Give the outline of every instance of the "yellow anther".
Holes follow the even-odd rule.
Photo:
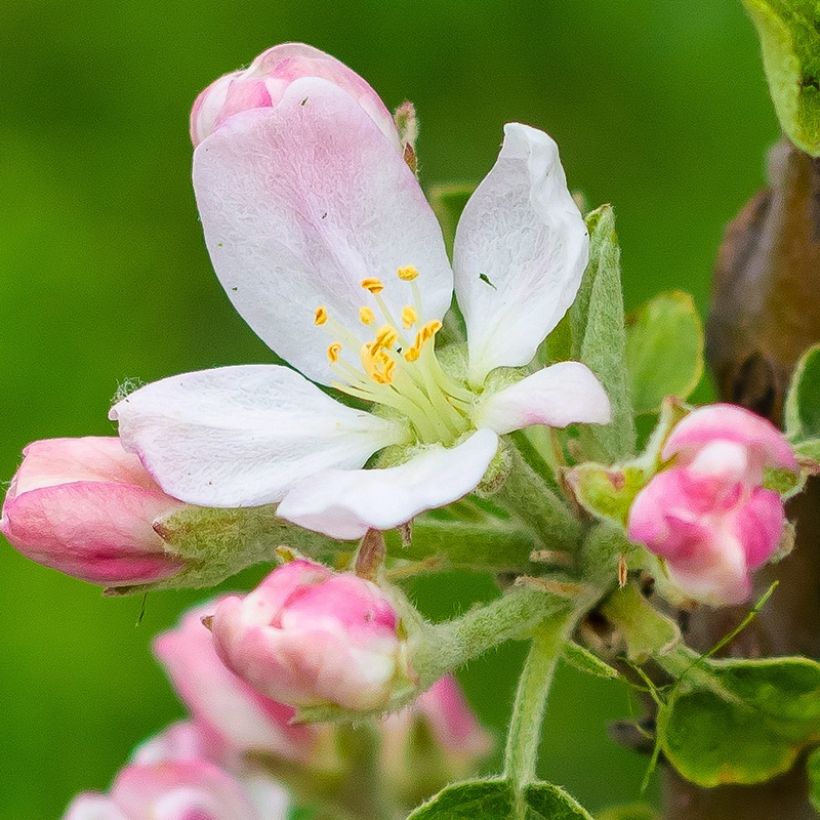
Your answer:
[[[375,342],[363,345],[360,352],[360,356],[363,368],[365,372],[370,379],[378,384],[390,384],[393,380],[393,373],[396,363],[388,354],[378,347]]]
[[[375,277],[370,277],[361,280],[361,287],[366,290],[375,295],[380,293],[384,290],[384,285],[382,281]]]
[[[417,321],[418,317],[415,309],[411,306],[407,305],[402,308],[401,316],[403,327],[407,329],[413,326]]]
[[[422,327],[417,336],[417,345],[419,346],[430,339],[435,336],[438,331],[442,328],[442,323],[437,320],[429,322]],[[421,343],[419,344],[418,340],[420,337]]]
[[[405,360],[409,362],[415,362],[419,358],[420,352],[419,348],[414,345],[405,351],[404,356]]]
[[[324,306],[320,306],[316,308],[314,316],[314,325],[319,326],[324,325],[328,319],[328,314],[327,310]]]
[[[383,325],[377,332],[372,347],[374,355],[379,350],[392,348],[398,339],[398,333],[396,329],[390,325]]]
[[[414,281],[419,275],[418,270],[412,266],[405,266],[397,269],[397,274],[398,278],[404,281]]]
[[[373,310],[368,307],[364,306],[359,308],[359,319],[362,324],[366,325],[370,325],[375,322],[376,316]]]
[[[340,354],[342,349],[342,345],[338,342],[334,342],[328,346],[327,351],[327,357],[331,363],[336,363],[339,359]]]

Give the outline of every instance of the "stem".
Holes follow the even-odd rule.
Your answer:
[[[521,794],[526,786],[535,780],[537,759],[546,704],[558,659],[565,641],[567,619],[565,615],[551,618],[541,624],[533,636],[529,652],[519,681],[507,737],[504,774],[510,781],[517,795]]]

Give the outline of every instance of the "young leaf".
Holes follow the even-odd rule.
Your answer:
[[[790,139],[802,150],[813,156],[820,156],[820,9],[815,0],[742,0],[760,36],[764,64],[770,91],[781,126]]]
[[[538,782],[526,787],[520,801],[517,801],[512,785],[504,778],[465,781],[448,786],[410,814],[407,820],[592,820],[591,816],[572,797],[559,787],[550,784]]]
[[[620,679],[620,673],[614,668],[596,656],[584,647],[571,641],[566,644],[563,653],[562,658],[568,665],[581,672],[600,678],[611,680]]]
[[[806,350],[796,366],[785,404],[785,423],[787,435],[794,444],[797,452],[815,460],[820,460],[820,343]]]
[[[678,290],[659,294],[627,318],[626,356],[633,410],[637,414],[656,412],[667,395],[682,399],[687,398],[700,381],[703,371],[704,330],[691,296]]]
[[[657,715],[660,745],[666,757],[684,777],[701,786],[711,787],[723,784],[751,784],[765,781],[789,769],[803,749],[820,739],[820,663],[805,658],[790,657],[762,660],[710,660],[700,662],[696,685],[685,675],[682,684],[676,687]]]
[[[812,753],[807,760],[807,766],[809,778],[809,794],[811,803],[817,812],[820,813],[820,749]]]
[[[614,216],[611,206],[605,204],[585,217],[590,234],[590,259],[575,302],[569,312],[572,337],[572,358],[582,361],[598,376],[607,391],[612,407],[612,421],[609,425],[584,428],[582,438],[603,460],[612,461],[632,455],[635,445],[635,431],[626,365],[626,337],[620,273],[620,250],[614,224]]]

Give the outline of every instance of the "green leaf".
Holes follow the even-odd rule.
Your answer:
[[[613,807],[603,810],[597,814],[597,820],[660,820],[660,814],[657,813],[654,808],[646,804],[638,803]]]
[[[781,126],[790,139],[800,148],[813,156],[820,156],[820,7],[815,0],[742,0],[757,30],[761,42],[764,64],[770,91]]]
[[[586,648],[570,640],[565,646],[562,657],[565,662],[576,670],[602,679],[615,680],[621,677],[617,670],[596,656]]]
[[[586,222],[590,235],[590,259],[575,302],[569,312],[572,337],[572,357],[587,364],[604,385],[612,405],[612,422],[604,426],[595,425],[582,428],[582,442],[590,457],[610,462],[633,454],[635,446],[635,430],[626,365],[626,335],[620,273],[620,253],[611,206],[605,205],[588,214]]]
[[[820,664],[812,660],[794,657],[759,660],[703,660],[697,663],[697,670],[684,676],[658,714],[658,728],[661,747],[667,758],[684,777],[701,786],[711,787],[723,784],[751,784],[765,781],[789,769],[803,749],[820,739]]]
[[[820,748],[810,755],[807,761],[807,767],[809,778],[809,795],[811,803],[817,812],[820,813]]]
[[[471,183],[456,183],[454,184],[442,184],[431,186],[428,190],[428,199],[432,208],[438,219],[443,233],[448,253],[452,252],[453,243],[458,222],[465,205],[477,186]]]
[[[656,296],[627,318],[626,357],[629,375],[632,404],[635,413],[639,414],[657,411],[666,395],[684,399],[688,397],[700,381],[703,371],[704,330],[692,298],[689,294],[673,290]]]
[[[820,344],[816,344],[805,352],[796,366],[786,400],[784,413],[786,432],[798,453],[816,461],[820,461]]]
[[[651,476],[641,466],[628,465],[609,467],[591,461],[577,466],[567,473],[567,479],[579,503],[589,512],[599,518],[616,524],[625,529],[629,511],[635,497],[646,484]]]
[[[519,804],[510,782],[500,778],[467,781],[449,786],[412,812],[406,820],[592,820],[592,816],[561,788],[550,784],[538,782],[527,786]]]

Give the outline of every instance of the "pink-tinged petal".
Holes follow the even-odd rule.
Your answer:
[[[227,750],[222,740],[208,728],[191,720],[182,720],[168,726],[162,731],[139,744],[131,755],[131,763],[143,765],[154,765],[167,762],[196,761],[201,759],[216,761],[225,756]]]
[[[215,765],[206,761],[187,761],[147,766],[132,764],[120,772],[111,790],[111,797],[124,811],[129,820],[193,820],[260,820],[256,811],[240,783]]]
[[[63,816],[62,820],[133,820],[133,818],[126,815],[116,804],[112,799],[104,795],[95,793],[84,793],[78,795],[73,799]]]
[[[402,645],[398,633],[398,618],[388,597],[373,583],[352,575],[331,573],[320,567],[312,573],[310,562],[298,561],[276,570],[252,592],[243,598],[234,596],[221,601],[215,610],[211,624],[217,652],[228,667],[259,691],[274,699],[300,706],[334,704],[350,709],[365,711],[384,708],[397,681],[402,679]]]
[[[159,490],[158,486],[144,469],[138,457],[125,451],[117,437],[81,437],[48,439],[32,442],[23,451],[24,459],[15,477],[9,495],[19,495],[32,490],[68,483],[85,482],[114,483],[144,488],[150,490]]]
[[[168,492],[191,503],[219,507],[250,506],[279,501],[293,484],[329,468],[359,468],[376,450],[401,441],[406,434],[401,425],[337,403],[296,372],[281,366],[257,365],[219,368],[171,377],[143,387],[119,402],[110,413],[118,422],[124,447],[138,453],[148,470]]]
[[[666,443],[662,453],[664,460],[676,456],[683,462],[690,462],[704,446],[719,440],[735,443],[746,447],[750,454],[750,480],[760,480],[758,473],[764,467],[775,467],[797,472],[799,468],[791,447],[781,432],[767,420],[744,408],[728,404],[715,404],[698,408],[677,424]]]
[[[276,108],[251,110],[232,117],[197,148],[194,157],[194,184],[207,244],[216,273],[237,310],[268,345],[311,379],[328,385],[339,378],[327,359],[326,348],[335,337],[324,332],[333,325],[314,326],[315,309],[320,305],[363,344],[373,332],[359,322],[359,306],[368,305],[379,311],[372,295],[361,288],[361,280],[375,276],[386,283],[381,296],[395,317],[411,299],[411,286],[395,276],[399,267],[417,267],[425,321],[440,319],[451,304],[452,277],[439,225],[414,176],[399,153],[352,97],[324,79],[302,78],[290,83]],[[358,344],[348,345],[345,337],[337,340],[343,343],[342,357],[358,368]]]
[[[245,110],[277,106],[290,83],[303,77],[321,78],[332,83],[358,103],[387,138],[399,149],[399,138],[392,116],[372,87],[360,76],[335,58],[313,47],[298,43],[287,43],[275,46],[260,54],[246,69],[233,72],[218,79],[204,90],[196,99],[191,115],[191,137],[195,146],[231,117]]]
[[[610,419],[610,404],[605,390],[590,369],[579,362],[562,362],[543,369],[489,396],[480,407],[474,418],[477,426],[490,428],[500,435],[537,424],[561,428],[573,423],[587,423],[606,424]]]
[[[568,189],[555,142],[548,135],[523,124],[506,124],[504,140],[497,162],[468,201],[457,228],[453,261],[456,295],[466,321],[468,339],[470,381],[480,385],[489,371],[500,366],[521,366],[531,361],[539,344],[557,324],[575,298],[587,262],[589,241],[584,221]]]
[[[451,448],[434,445],[425,448],[405,463],[392,468],[359,470],[329,470],[298,484],[285,497],[277,510],[280,516],[303,527],[340,539],[353,539],[363,536],[369,528],[387,530],[407,522],[423,511],[444,506],[462,497],[474,489],[481,480],[497,450],[498,442],[496,434],[487,428],[476,432],[458,446]]]
[[[227,668],[217,656],[210,631],[202,624],[201,618],[215,611],[218,601],[192,609],[184,615],[179,626],[160,635],[153,642],[154,653],[165,669],[179,695],[206,734],[200,741],[209,739],[219,741],[210,757],[217,757],[227,752],[270,754],[282,759],[306,762],[316,747],[317,733],[314,727],[290,725],[295,712],[292,708],[261,695]],[[178,738],[169,736],[163,738],[167,743]]]
[[[766,563],[778,549],[781,540],[786,519],[782,500],[776,492],[757,488],[747,501],[739,506],[733,522],[734,533],[744,548],[749,569],[754,570]]]

